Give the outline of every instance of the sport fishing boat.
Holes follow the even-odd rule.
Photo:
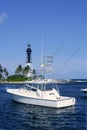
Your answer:
[[[39,74],[43,76],[41,77],[39,77],[39,75],[37,80],[27,81],[25,83],[24,87],[23,87],[16,89],[7,89],[7,91],[10,95],[11,94],[13,100],[17,102],[22,103],[34,105],[49,107],[56,108],[61,108],[75,105],[75,99],[76,98],[72,97],[61,96],[59,91],[58,88],[57,80],[48,79],[42,77],[45,77],[44,74],[46,71],[47,73],[52,71],[53,70],[51,64],[53,62],[52,57],[47,57],[47,61],[46,59],[45,64],[41,64],[41,71],[43,71]]]
[[[57,108],[61,108],[75,105],[75,98],[71,97],[60,96],[59,92],[60,91],[56,89],[56,84],[51,82],[51,85],[49,81],[47,83],[47,80],[43,80],[45,79],[37,81],[32,82],[32,83],[31,85],[30,81],[26,81],[25,86],[21,88],[15,89],[7,89],[7,92],[11,94],[13,100],[17,102],[22,103],[34,105],[49,107]],[[47,84],[48,85],[50,89],[46,88]],[[50,87],[51,86],[53,87]]]

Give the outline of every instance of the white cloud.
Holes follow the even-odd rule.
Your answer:
[[[4,12],[0,14],[0,23],[1,25],[4,21],[5,23],[5,21],[8,17],[7,13],[5,12]]]

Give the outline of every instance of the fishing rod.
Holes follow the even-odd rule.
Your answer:
[[[80,49],[82,47],[80,46],[67,58],[67,59],[59,70],[60,70],[65,67],[68,63],[70,60],[71,62],[72,57],[74,57],[74,54],[75,56]]]
[[[60,45],[53,54],[52,56],[54,57],[57,53],[58,52],[61,50],[64,45],[64,43],[60,44]]]

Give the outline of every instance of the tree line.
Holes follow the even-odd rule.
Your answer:
[[[5,79],[7,78],[9,74],[6,68],[3,68],[1,64],[0,65],[0,80]]]
[[[19,76],[20,79],[22,79],[20,77],[24,77],[25,79],[28,75],[29,72],[30,74],[30,78],[31,76],[32,74],[32,78],[35,78],[36,76],[36,70],[35,69],[31,70],[32,69],[28,66],[22,67],[22,65],[18,65],[16,69],[15,70],[13,75],[9,75],[9,73],[5,67],[4,69],[0,63],[0,81],[8,80],[9,78],[10,77],[11,78],[12,77],[16,78],[15,77]]]
[[[31,77],[31,74],[34,78],[36,75],[36,70],[34,68],[33,70],[28,66],[30,65],[28,65],[24,67],[23,67],[20,65],[16,68],[15,73],[16,74],[21,75],[25,75],[27,78],[27,76],[29,72]]]

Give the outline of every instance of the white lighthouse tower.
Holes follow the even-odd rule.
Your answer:
[[[32,67],[31,56],[32,50],[31,49],[31,45],[29,44],[28,43],[26,52],[27,54],[27,61],[26,66],[29,66],[30,69],[27,75],[27,77],[28,77],[32,76],[33,66]]]

